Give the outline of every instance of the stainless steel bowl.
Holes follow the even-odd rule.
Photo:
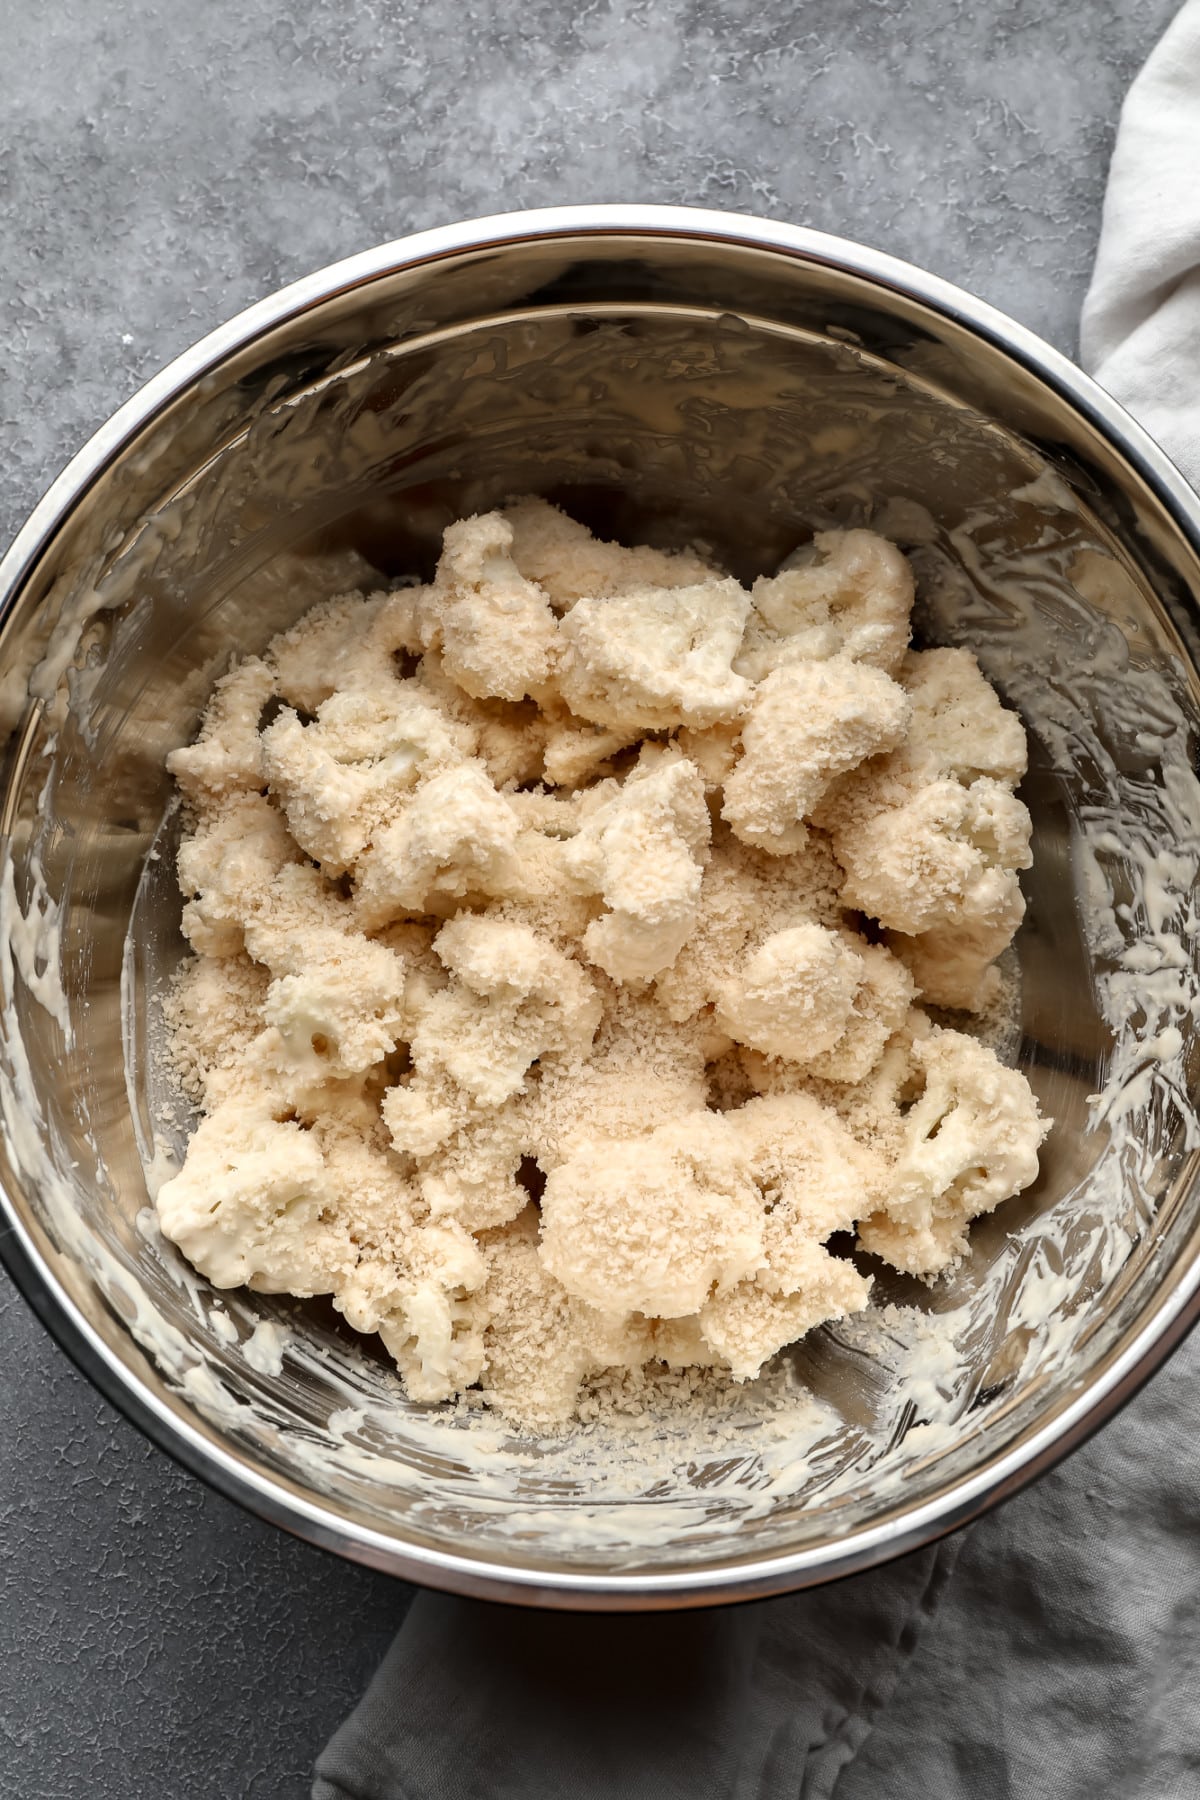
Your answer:
[[[1096,385],[1021,328],[943,282],[850,243],[753,219],[673,209],[604,207],[521,214],[430,232],[364,254],[297,283],[205,338],[118,412],[56,481],[1,565],[5,835],[0,1253],[31,1304],[104,1393],[191,1469],[265,1517],[345,1555],[438,1587],[553,1606],[621,1609],[706,1603],[783,1591],[869,1566],[945,1532],[1013,1493],[1109,1417],[1183,1336],[1199,1308],[1192,1001],[1200,990],[1185,914],[1196,865],[1186,780],[1200,696],[1190,635],[1200,577],[1200,502],[1155,446]],[[144,1169],[158,1141],[187,1127],[154,1059],[157,992],[179,951],[164,754],[190,736],[214,674],[337,585],[428,566],[446,521],[529,489],[549,494],[613,535],[671,543],[701,537],[743,578],[773,566],[814,524],[872,519],[903,539],[919,565],[925,633],[972,643],[1032,729],[1036,861],[1019,949],[1025,984],[1018,1057],[1056,1122],[1038,1187],[979,1226],[968,1263],[938,1289],[893,1282],[867,1329],[817,1332],[789,1363],[804,1385],[781,1413],[752,1400],[723,1419],[589,1435],[586,1467],[557,1446],[511,1440],[492,1422],[408,1406],[387,1366],[322,1308],[238,1294],[223,1305],[155,1233]],[[1167,988],[1149,978],[1164,932],[1176,949]],[[1176,859],[1147,886],[1147,857],[1169,845]],[[1105,806],[1120,825],[1106,848],[1094,829]]]

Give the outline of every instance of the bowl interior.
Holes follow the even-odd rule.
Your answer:
[[[596,1597],[791,1585],[881,1554],[929,1516],[961,1516],[1003,1462],[1066,1417],[1163,1306],[1184,1304],[1196,1270],[1194,1009],[1200,990],[1191,908],[1200,807],[1191,765],[1200,694],[1187,634],[1195,561],[1153,493],[1099,432],[1018,362],[942,313],[851,272],[743,246],[619,237],[505,244],[404,268],[386,266],[231,349],[115,449],[27,572],[3,630],[9,720],[36,694],[8,748],[6,928],[17,973],[7,973],[0,1092],[7,1128],[1,1173],[21,1232],[109,1365],[195,1461],[270,1512],[346,1551],[440,1581],[500,1591],[513,1580]],[[742,579],[771,569],[816,526],[869,522],[913,556],[924,639],[970,645],[1030,730],[1035,859],[1018,947],[1023,996],[1008,1046],[1054,1120],[1037,1186],[976,1226],[966,1263],[933,1288],[883,1275],[866,1318],[813,1334],[758,1385],[709,1394],[698,1412],[664,1388],[644,1415],[547,1443],[516,1437],[486,1413],[409,1405],[388,1362],[321,1304],[213,1292],[156,1232],[147,1182],[185,1139],[189,1118],[161,1069],[160,993],[182,952],[166,752],[190,737],[215,675],[329,593],[430,570],[444,524],[525,491],[546,494],[608,536],[671,545],[700,541]]]

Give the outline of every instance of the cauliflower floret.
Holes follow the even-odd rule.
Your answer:
[[[1026,772],[1028,756],[1025,731],[1019,715],[1004,707],[997,694],[981,673],[976,658],[966,649],[939,648],[907,654],[898,677],[912,704],[911,722],[901,757],[934,778],[952,777],[966,785],[983,776],[1014,787]]]
[[[337,1213],[338,1196],[315,1137],[294,1121],[273,1116],[274,1095],[230,1096],[201,1121],[191,1139],[184,1168],[157,1191],[156,1203],[162,1230],[219,1289],[247,1285],[259,1291],[309,1296],[335,1292],[353,1257]]]
[[[284,1056],[295,1070],[338,1077],[361,1072],[390,1054],[400,1037],[405,1017],[406,963],[384,946],[329,929],[308,931],[304,939],[302,970],[276,977],[270,984],[263,1010],[265,1023],[279,1031]]]
[[[647,994],[611,987],[600,978],[606,992],[605,1012],[595,1042],[543,1059],[527,1078],[524,1090],[499,1109],[460,1110],[435,1139],[405,1137],[406,1148],[421,1156],[416,1181],[433,1217],[454,1217],[476,1231],[515,1219],[541,1180],[593,1138],[634,1138],[660,1124],[705,1106],[705,1050],[694,1029],[670,1023]],[[447,1096],[445,1120],[450,1120],[452,1101]]]
[[[753,1379],[772,1356],[820,1324],[860,1312],[869,1301],[870,1285],[850,1263],[822,1254],[825,1260],[811,1273],[812,1285],[788,1294],[773,1293],[754,1282],[744,1282],[710,1300],[700,1310],[697,1327],[714,1358],[727,1365],[737,1381]]]
[[[434,584],[420,594],[418,616],[423,646],[440,649],[445,670],[469,695],[519,701],[528,696],[538,699],[549,692],[558,656],[556,621],[543,590],[521,573],[512,558],[513,528],[502,514],[496,512],[475,516],[447,528]]]
[[[805,1065],[815,1074],[834,1080],[859,1081],[867,1074],[905,1018],[915,989],[906,968],[881,947],[868,945],[850,933],[807,923],[769,935],[747,958],[742,970],[720,986],[715,1023],[736,1041],[769,1055]]]
[[[889,1163],[880,1153],[857,1140],[839,1116],[809,1093],[797,1091],[753,1098],[725,1117],[747,1157],[750,1172],[769,1205],[763,1237],[764,1263],[756,1279],[771,1291],[790,1292],[806,1279],[811,1266],[809,1246],[821,1246],[833,1233],[849,1229],[866,1212],[883,1202],[890,1190]]]
[[[1049,1125],[1040,1118],[1036,1099],[1020,1072],[1004,1067],[989,1049],[961,1033],[937,1029],[912,1045],[912,1055],[925,1077],[925,1090],[907,1115],[902,1148],[883,1207],[867,1216],[858,1231],[862,1246],[907,1273],[930,1277],[958,1260],[965,1251],[968,1223],[1031,1184],[1038,1175],[1038,1150]]]
[[[273,793],[281,800],[294,841],[333,875],[349,869],[372,837],[389,819],[419,779],[472,753],[475,735],[447,717],[410,681],[396,680],[369,690],[338,690],[318,707],[315,720],[306,726],[290,707],[262,734],[265,770]]]
[[[530,1200],[530,1189],[521,1179],[526,1162],[532,1166],[533,1156],[523,1114],[513,1105],[496,1108],[477,1108],[461,1113],[458,1125],[442,1133],[430,1149],[418,1139],[416,1183],[433,1220],[454,1219],[471,1232],[502,1226],[518,1216]],[[395,1102],[393,1098],[390,1115],[395,1118]]]
[[[823,1243],[834,1232],[847,1229],[887,1192],[888,1164],[878,1153],[857,1142],[837,1115],[807,1094],[792,1093],[753,1100],[725,1116],[748,1157],[750,1172],[768,1204],[763,1235],[764,1262],[756,1273],[711,1298],[699,1311],[698,1326],[707,1345],[741,1379],[752,1378],[775,1352],[822,1322],[863,1310],[872,1285],[849,1262],[833,1257]]]
[[[543,768],[545,782],[556,787],[580,787],[604,771],[610,759],[638,741],[639,733],[631,730],[614,731],[576,718],[566,710],[550,720],[545,745]]]
[[[445,1077],[472,1103],[496,1107],[522,1088],[529,1066],[539,1059],[589,1044],[601,1019],[601,1004],[593,984],[579,966],[527,927],[511,921],[463,913],[444,925],[433,943],[438,956],[453,978],[447,987],[414,1002],[409,1049],[418,1079],[406,1088],[392,1089],[382,1109],[400,1150],[413,1148],[405,1133],[409,1112],[423,1103],[430,1078]]]
[[[244,954],[224,957],[196,956],[183,963],[164,1006],[164,1017],[173,1034],[174,1061],[184,1093],[191,1102],[212,1107],[223,1094],[225,1079],[241,1069],[244,1052],[263,1028],[262,1009],[269,983],[269,974]]]
[[[482,1338],[469,1309],[469,1298],[485,1278],[484,1261],[471,1236],[456,1223],[418,1224],[414,1212],[416,1197],[398,1159],[371,1137],[354,1107],[340,1106],[327,1092],[311,1135],[323,1154],[327,1188],[337,1196],[347,1227],[347,1256],[334,1295],[334,1304],[356,1331],[379,1332],[400,1366],[412,1399],[440,1401],[477,1378],[482,1364]]]
[[[586,817],[580,831],[566,846],[563,859],[567,871],[584,889],[601,894],[610,911],[588,926],[583,938],[584,953],[616,982],[644,981],[660,973],[673,962],[695,921],[702,876],[700,857],[707,847],[711,826],[700,774],[688,760],[668,752],[642,761],[621,787],[606,791]]]
[[[531,1206],[517,1220],[484,1240],[489,1279],[480,1297],[479,1311],[486,1318],[483,1392],[492,1403],[526,1429],[543,1429],[564,1423],[574,1413],[580,1382],[590,1373],[613,1366],[638,1366],[650,1353],[650,1332],[645,1321],[602,1312],[568,1293],[549,1271],[538,1251],[538,1215]]]
[[[709,861],[703,873],[697,919],[675,963],[656,980],[657,997],[671,1019],[683,1021],[716,1002],[729,975],[764,938],[784,929],[813,923],[832,924],[841,920],[839,889],[842,877],[824,836],[810,833],[802,850],[787,857],[769,856],[742,844],[723,827],[718,827]]]
[[[411,587],[389,594],[344,593],[309,610],[297,624],[273,638],[263,658],[274,672],[277,693],[291,706],[312,714],[337,691],[366,690],[388,685],[400,673],[396,658],[411,660],[421,647],[415,619],[416,592]]]
[[[557,613],[567,611],[581,598],[605,598],[647,588],[664,589],[695,585],[711,578],[714,572],[702,558],[690,551],[667,553],[646,547],[631,548],[595,538],[590,531],[541,498],[528,497],[505,508],[502,515],[513,531],[511,554],[521,573],[543,589]]]
[[[957,648],[908,654],[901,678],[913,701],[914,710],[907,751],[920,766],[967,784],[988,777],[1008,786],[1018,783],[1027,768],[1027,743],[1020,716],[1004,707],[969,652]],[[963,916],[915,937],[890,933],[889,945],[909,968],[927,1000],[935,1005],[982,1012],[994,999],[1001,979],[993,964],[1011,941],[1024,913],[1024,901],[1014,881],[1001,902],[979,911],[964,910]],[[1018,866],[1027,866],[1022,824]]]
[[[764,1053],[802,1063],[834,1046],[845,1031],[863,975],[863,963],[855,948],[842,935],[815,924],[804,924],[771,934],[746,960],[740,972],[720,985],[715,1023],[733,1039]]]
[[[913,1058],[913,1045],[936,1028],[921,1008],[911,1005],[905,1017],[866,1073],[852,1083],[815,1075],[812,1069],[745,1049],[738,1051],[736,1069],[722,1071],[727,1083],[738,1082],[739,1090],[733,1104],[740,1104],[752,1094],[764,1096],[807,1094],[840,1117],[853,1136],[879,1154],[890,1167],[897,1160],[904,1137],[904,1109],[923,1091],[924,1074]]]
[[[250,657],[238,664],[216,684],[196,741],[167,755],[167,768],[197,812],[207,810],[239,791],[259,791],[266,784],[259,727],[264,708],[276,693],[274,671],[261,659]]]
[[[280,1034],[275,1052],[280,1068],[302,1080],[339,1079],[366,1069],[392,1052],[403,1028],[407,988],[432,933],[413,929],[405,945],[371,942],[356,931],[353,910],[312,865],[290,865],[280,870],[261,893],[259,909],[243,928],[247,952],[272,975],[263,1008],[264,1022]]]
[[[751,592],[753,608],[735,668],[753,681],[760,681],[774,669],[799,661],[822,660],[841,654],[894,675],[908,646],[915,583],[908,562],[892,543],[867,530],[817,532],[812,544],[797,551],[774,577],[758,579]]]
[[[1010,788],[1026,768],[1025,734],[1018,716],[1004,709],[968,651],[938,650],[908,655],[900,675],[914,708],[907,736],[895,750],[842,777],[820,801],[815,816],[831,833],[834,849],[846,873],[844,899],[889,928],[889,945],[907,964],[928,999],[934,1004],[982,1009],[994,995],[997,979],[990,966],[1011,940],[1025,909],[1016,872],[1030,865],[1030,818]]]
[[[742,724],[739,720],[721,722],[702,731],[682,729],[676,734],[675,741],[679,749],[701,770],[707,793],[718,794],[736,765],[741,751]]]
[[[445,904],[473,892],[493,895],[511,892],[517,877],[516,849],[520,826],[514,808],[496,790],[481,762],[465,761],[422,783],[396,820],[382,829],[357,863],[356,912],[364,928],[371,931],[402,913],[425,913],[442,910]]]
[[[981,1013],[990,1006],[1000,992],[1001,976],[994,963],[1011,942],[1024,914],[1024,899],[1015,884],[1009,889],[1006,902],[996,906],[990,915],[945,925],[918,936],[888,933],[888,946],[909,970],[925,1001],[934,1006]]]
[[[405,1295],[396,1310],[382,1319],[377,1329],[386,1350],[392,1355],[402,1376],[408,1397],[427,1405],[445,1401],[473,1386],[480,1379],[485,1363],[484,1342],[476,1308],[460,1295],[451,1294],[434,1282],[419,1284]]]
[[[177,879],[186,900],[180,924],[196,952],[214,956],[235,956],[244,949],[246,923],[258,915],[275,876],[285,865],[299,861],[297,849],[276,806],[257,792],[232,793],[219,811],[201,821],[192,835],[181,842],[177,858]]]
[[[702,1108],[705,1101],[705,1045],[693,1028],[668,1021],[649,995],[611,986],[602,977],[604,1016],[595,1041],[544,1059],[525,1077],[525,1088],[502,1107],[473,1106],[447,1079],[440,1085],[416,1084],[393,1090],[386,1108],[406,1151],[420,1158],[415,1179],[433,1217],[454,1217],[474,1231],[504,1224],[523,1210],[533,1186],[594,1138],[639,1138],[656,1126]]]
[[[771,672],[758,688],[742,731],[743,755],[725,781],[722,815],[741,839],[778,855],[801,847],[807,831],[804,822],[834,778],[899,742],[908,722],[909,704],[903,690],[879,669],[838,656],[823,662],[799,662]]]
[[[279,867],[262,885],[254,911],[248,916],[245,928],[247,950],[253,958],[276,974],[300,973],[306,965],[305,941],[310,930],[331,930],[341,935],[354,934],[357,926],[352,906],[313,863],[294,861]]]
[[[408,1397],[422,1403],[440,1403],[479,1379],[484,1363],[484,1341],[477,1307],[471,1299],[487,1277],[483,1256],[469,1233],[453,1221],[414,1228],[407,1237],[400,1262],[363,1262],[333,1301],[357,1331],[377,1331],[402,1372]]]
[[[812,1078],[840,1084],[863,1082],[876,1065],[893,1035],[905,1024],[915,993],[913,977],[902,961],[881,945],[872,945],[860,940],[857,951],[863,969],[843,1034],[829,1050],[810,1056],[806,1070]]]
[[[532,701],[512,702],[490,699],[474,701],[471,706],[471,721],[477,733],[477,753],[497,790],[543,780],[545,758],[552,733],[547,715]]]
[[[1005,787],[985,777],[964,788],[953,780],[939,780],[919,789],[897,808],[830,819],[833,848],[845,871],[843,899],[891,929],[909,936],[956,924],[1017,925],[1024,911],[1016,871],[1030,866],[1030,819],[1026,807]]]
[[[536,1080],[513,1104],[522,1123],[523,1153],[535,1157],[545,1174],[578,1153],[587,1141],[594,1138],[633,1139],[660,1125],[703,1108],[706,1099],[705,1044],[691,1025],[676,1023],[666,1017],[649,992],[605,986],[605,1014],[593,1045],[539,1066]]]
[[[715,1287],[724,1288],[756,1270],[762,1262],[764,1210],[735,1133],[721,1116],[704,1111],[663,1125],[641,1139],[591,1142],[548,1175],[542,1201],[542,1259],[547,1269],[573,1294],[605,1312],[638,1313],[669,1318],[696,1312]]]
[[[698,728],[740,715],[751,697],[750,685],[730,668],[741,637],[750,600],[736,580],[726,579],[675,589],[645,588],[607,599],[581,598],[561,622],[559,632],[564,651],[559,691],[576,715],[619,731],[672,730],[681,723]]]

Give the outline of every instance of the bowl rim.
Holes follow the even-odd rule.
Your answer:
[[[343,1518],[243,1460],[147,1389],[101,1337],[55,1277],[10,1196],[0,1184],[0,1261],[43,1325],[99,1391],[160,1448],[223,1495],[312,1544],[410,1581],[480,1598],[580,1610],[629,1610],[696,1606],[765,1597],[861,1572],[940,1538],[1017,1493],[1085,1440],[1120,1409],[1176,1348],[1200,1317],[1200,1258],[1196,1260],[1148,1321],[1100,1364],[1087,1388],[1057,1405],[1034,1433],[944,1493],[904,1514],[824,1544],[705,1569],[615,1573],[524,1568],[403,1540]],[[101,425],[53,481],[0,561],[0,624],[45,550],[91,484],[151,420],[211,370],[276,327],[324,304],[334,293],[367,285],[382,276],[467,252],[525,242],[592,236],[703,240],[775,254],[850,274],[937,312],[1021,365],[1082,415],[1132,468],[1159,501],[1185,542],[1200,556],[1200,498],[1146,431],[1098,384],[1035,333],[955,285],[897,258],[831,234],[744,214],[674,206],[609,204],[555,207],[481,217],[400,237],[314,271],[238,313],[168,363]]]

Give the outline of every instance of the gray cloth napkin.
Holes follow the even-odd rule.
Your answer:
[[[420,1593],[365,1697],[319,1758],[312,1800],[743,1800],[876,1800],[1192,1800],[1200,1794],[1200,1450],[1194,1425],[1200,1346],[1194,1339],[1123,1414],[1065,1465],[968,1533],[884,1568],[811,1593],[724,1611],[625,1617],[540,1614]],[[1096,269],[1084,316],[1084,357],[1102,381],[1147,423],[1193,481],[1200,484],[1200,0],[1189,0],[1132,88],[1121,118]]]
[[[897,1677],[954,1564],[953,1540],[872,1575],[790,1598],[718,1611],[628,1616],[543,1614],[421,1592],[364,1699],[320,1757],[312,1800],[564,1800],[565,1795],[614,1800],[752,1800],[763,1796],[825,1800],[894,1690]]]

